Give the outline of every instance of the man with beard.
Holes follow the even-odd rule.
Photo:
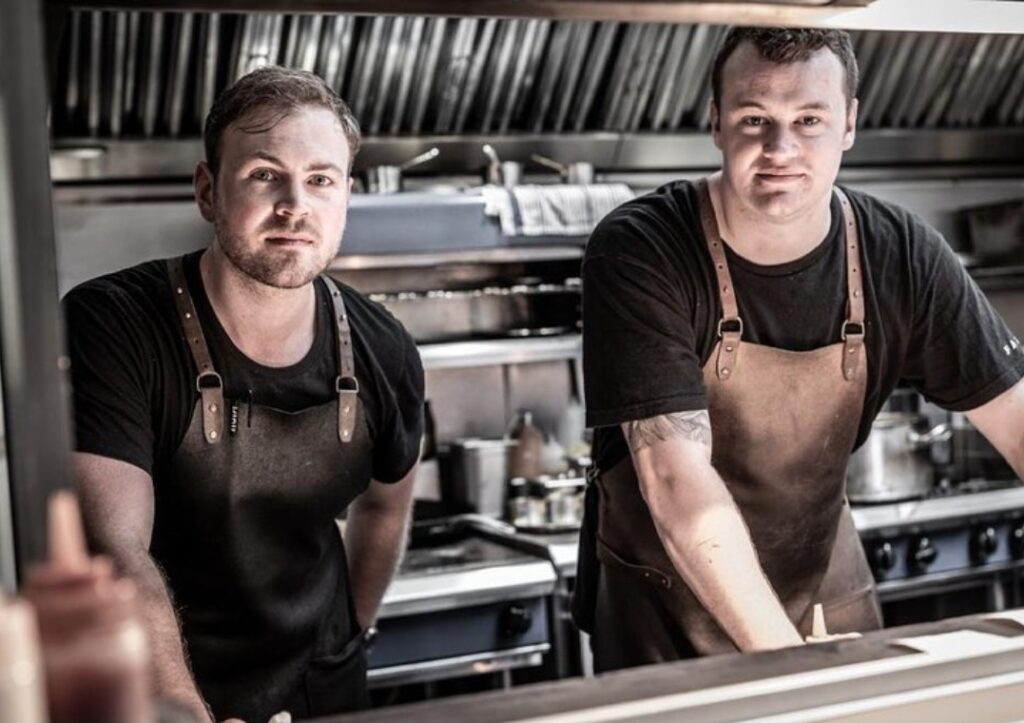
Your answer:
[[[394,317],[350,288],[322,274],[339,250],[351,187],[350,168],[359,144],[359,127],[344,102],[320,79],[302,71],[265,67],[244,77],[215,100],[204,129],[206,160],[196,166],[194,185],[199,211],[215,230],[210,248],[179,258],[149,262],[85,283],[68,294],[65,303],[73,376],[77,441],[75,476],[92,544],[136,580],[143,594],[143,613],[150,629],[158,693],[191,706],[203,719],[237,717],[260,723],[282,708],[306,718],[361,708],[367,704],[365,639],[403,548],[422,424],[423,374],[415,344]],[[344,542],[334,521],[348,510]]]

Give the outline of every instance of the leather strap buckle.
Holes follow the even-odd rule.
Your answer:
[[[345,391],[358,393],[359,389],[358,381],[355,377],[347,376],[337,376],[335,386],[336,392],[340,394]]]
[[[736,317],[728,319],[719,319],[717,326],[717,334],[718,338],[722,338],[724,333],[737,333],[741,338],[743,333],[743,323],[741,317]],[[730,324],[730,328],[726,328],[726,324]]]
[[[864,324],[848,321],[843,323],[841,338],[845,342],[849,336],[855,340],[865,337]]]
[[[209,371],[199,374],[196,380],[196,386],[197,392],[202,393],[204,389],[223,389],[223,384],[221,376],[216,371]]]

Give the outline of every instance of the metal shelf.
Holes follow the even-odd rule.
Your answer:
[[[581,259],[583,255],[583,246],[566,246],[507,247],[457,251],[397,254],[359,254],[347,255],[343,253],[332,262],[329,270],[344,271],[357,271],[383,269],[432,267],[459,264],[492,264],[555,261]]]
[[[431,344],[419,345],[420,355],[425,369],[444,369],[507,364],[514,364],[579,359],[582,349],[581,335],[576,334],[562,336],[539,338],[505,339]]]

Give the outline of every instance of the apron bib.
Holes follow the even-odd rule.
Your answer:
[[[794,625],[806,636],[810,631],[813,603],[823,603],[830,632],[866,631],[881,627],[880,609],[874,593],[873,579],[845,500],[846,466],[854,445],[865,396],[867,359],[864,343],[864,311],[857,226],[848,199],[836,188],[843,207],[847,264],[848,312],[840,342],[806,352],[794,352],[742,341],[742,324],[706,181],[700,187],[701,222],[716,275],[723,311],[716,345],[703,369],[713,441],[712,464],[725,482],[746,523],[763,569]],[[738,650],[678,574],[658,536],[629,456],[596,477],[589,506],[599,509],[591,543],[600,565],[590,575],[595,670],[605,670]],[[576,607],[585,623],[586,605],[581,599]]]
[[[344,546],[335,521],[371,480],[372,443],[359,399],[349,325],[339,289],[327,278],[337,330],[337,397],[328,403],[295,412],[233,401],[226,410],[221,379],[213,365],[179,258],[167,263],[179,317],[198,372],[196,382],[200,397],[185,436],[155,487],[155,518],[152,553],[166,576],[179,616],[191,666],[201,692],[219,720],[232,716],[259,722],[285,708],[301,717],[320,716],[367,707],[366,658],[349,588]]]

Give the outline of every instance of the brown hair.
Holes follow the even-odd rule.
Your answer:
[[[361,136],[359,125],[348,106],[327,83],[314,74],[306,71],[269,65],[250,72],[218,95],[206,118],[203,135],[207,164],[216,176],[220,160],[220,144],[223,133],[233,123],[243,132],[256,133],[267,131],[290,113],[303,106],[322,107],[334,113],[338,119],[348,143],[350,151],[349,171],[360,146]],[[246,126],[239,122],[246,119],[252,120]]]
[[[856,95],[859,79],[859,71],[848,32],[837,30],[748,27],[734,27],[729,30],[716,55],[712,69],[712,87],[714,103],[720,107],[722,76],[723,67],[728,59],[740,44],[747,42],[752,43],[763,59],[776,63],[783,64],[806,61],[813,53],[823,48],[828,48],[838,57],[845,71],[846,78],[845,91],[848,104]]]

